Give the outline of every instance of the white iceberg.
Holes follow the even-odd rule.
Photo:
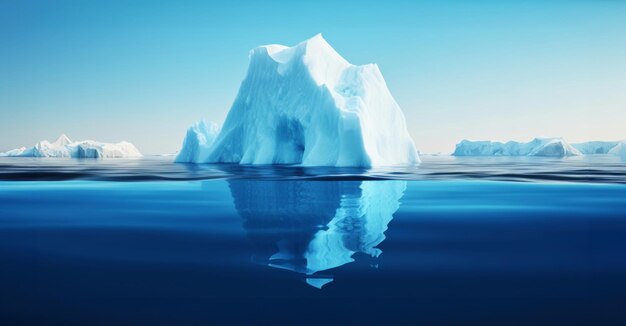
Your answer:
[[[204,134],[193,130],[190,141],[185,141],[178,162],[213,163],[219,162],[247,164],[299,164],[305,166],[371,166],[410,165],[420,161],[408,131],[403,113],[391,94],[377,65],[373,64],[358,66],[352,65],[342,57],[319,34],[295,46],[271,45],[261,46],[250,51],[250,62],[247,74],[219,134],[210,148],[194,140],[195,135]]]
[[[618,156],[623,160],[626,161],[626,140],[621,142],[620,142],[614,147],[610,150],[608,154],[610,154]]]
[[[588,142],[572,144],[573,147],[579,150],[582,154],[586,155],[603,154],[608,154],[611,150],[621,142],[615,141],[590,141]]]
[[[211,148],[220,130],[219,126],[212,122],[207,123],[207,122],[203,120],[198,122],[197,122],[188,129],[184,139],[182,148],[176,157],[175,162],[199,162],[208,156]]]
[[[569,144],[561,138],[535,138],[534,140],[525,143],[510,141],[505,143],[488,141],[474,141],[464,140],[457,144],[452,156],[532,156],[555,157],[562,157],[582,155],[580,151]]]
[[[117,143],[105,143],[88,140],[73,142],[63,133],[56,141],[52,142],[45,140],[38,142],[34,147],[23,147],[0,154],[0,156],[25,157],[52,157],[75,158],[122,158],[141,157],[142,155],[139,151],[133,144],[124,141]]]

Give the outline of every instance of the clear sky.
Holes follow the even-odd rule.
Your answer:
[[[222,123],[248,67],[248,50],[259,45],[273,43],[292,45],[321,32],[334,48],[353,64],[377,63],[398,103],[403,108],[411,134],[421,152],[451,151],[460,139],[529,140],[536,136],[561,136],[570,141],[626,139],[626,1],[621,0],[409,1],[220,1],[22,1],[0,0],[0,151],[33,144],[42,139],[54,140],[61,132],[77,140],[132,141],[145,153],[171,153],[178,150],[187,127],[201,118]]]

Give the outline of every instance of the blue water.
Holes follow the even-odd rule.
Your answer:
[[[451,324],[542,324],[626,324],[626,186],[623,176],[625,165],[607,159],[592,167],[580,161],[559,162],[455,160],[437,157],[423,164],[420,171],[394,171],[320,170],[178,165],[164,160],[121,162],[3,161],[0,185],[0,324],[116,325],[121,324]]]

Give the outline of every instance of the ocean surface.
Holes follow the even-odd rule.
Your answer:
[[[472,324],[489,325],[626,325],[626,164],[615,157],[596,156],[561,159],[505,158],[458,158],[443,156],[423,156],[423,163],[414,168],[346,169],[173,164],[173,157],[151,157],[134,160],[84,160],[0,158],[0,325],[30,324],[79,325],[233,324],[318,325]]]

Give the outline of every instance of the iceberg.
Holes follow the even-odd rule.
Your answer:
[[[220,130],[219,126],[212,122],[207,123],[206,121],[202,120],[197,122],[188,129],[184,139],[182,149],[175,158],[175,162],[198,162],[207,157],[212,146]]]
[[[613,148],[619,144],[619,141],[591,141],[587,142],[572,144],[573,147],[579,150],[582,154],[586,155],[601,154],[608,154]]]
[[[283,269],[302,274],[309,285],[319,288],[334,280],[330,270],[354,262],[357,254],[363,259],[368,255],[371,262],[376,263],[383,250],[377,247],[386,239],[385,233],[399,206],[407,185],[407,181],[395,180],[371,181],[332,181],[316,182],[297,180],[256,180],[232,179],[228,182],[236,209],[243,220],[243,226],[253,247],[252,262],[279,269]]]
[[[409,134],[403,113],[391,94],[377,65],[369,64],[360,66],[352,65],[341,56],[319,34],[310,39],[291,47],[280,45],[265,45],[251,50],[249,68],[221,130],[210,146],[208,134],[199,126],[190,128],[177,161],[199,163],[280,164],[296,164],[304,166],[349,166],[358,167],[408,165],[419,163],[419,159],[414,143]],[[204,144],[201,140],[202,135],[208,140]]]
[[[626,161],[626,140],[621,142],[620,142],[607,153],[610,154],[618,156],[624,161]]]
[[[0,156],[23,157],[52,157],[75,158],[122,158],[141,157],[142,155],[134,145],[128,142],[124,141],[117,143],[105,143],[88,140],[73,142],[63,133],[56,141],[52,142],[45,140],[38,142],[34,147],[23,147],[5,152],[0,154]]]
[[[488,141],[474,141],[464,140],[457,144],[452,156],[531,156],[554,157],[562,157],[582,155],[580,151],[569,144],[561,138],[536,138],[531,141],[525,143],[510,141],[505,143]]]

